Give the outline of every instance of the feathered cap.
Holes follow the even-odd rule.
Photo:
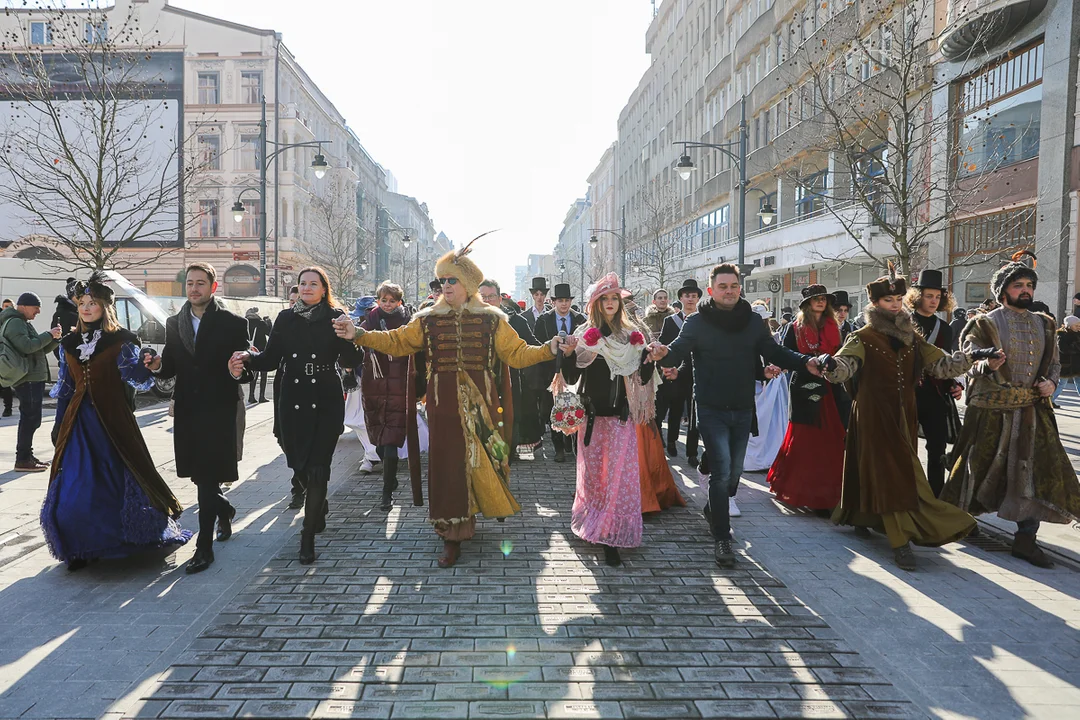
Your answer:
[[[95,270],[88,279],[76,282],[74,286],[74,299],[77,303],[80,297],[87,294],[108,304],[112,304],[114,295],[113,289],[107,285],[107,278],[104,273]]]
[[[621,287],[619,276],[614,272],[610,272],[590,285],[585,292],[585,306],[590,307],[600,298],[605,294],[616,291],[620,292],[621,296],[624,300],[632,296],[632,292]]]
[[[875,302],[883,297],[891,295],[905,295],[907,292],[907,281],[903,278],[897,276],[894,263],[890,260],[888,263],[888,275],[880,277],[872,282],[867,284],[866,288],[871,302]]]
[[[459,250],[449,252],[439,259],[435,268],[437,278],[453,277],[458,279],[464,287],[468,296],[477,294],[480,283],[484,280],[484,275],[477,265],[466,256],[471,252],[471,247],[477,240],[493,231],[489,231],[478,236]]]
[[[1000,299],[1006,287],[1015,280],[1026,277],[1032,280],[1033,286],[1038,284],[1038,276],[1036,270],[1037,259],[1034,253],[1029,250],[1022,250],[1013,255],[1010,262],[1001,267],[992,277],[990,287],[992,298]],[[1030,256],[1030,264],[1025,260]]]

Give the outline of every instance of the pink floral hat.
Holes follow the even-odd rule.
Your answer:
[[[620,292],[623,299],[630,298],[633,294],[629,289],[622,288],[618,275],[614,272],[610,272],[589,286],[585,293],[585,306],[590,309],[594,302],[606,294],[617,290]]]

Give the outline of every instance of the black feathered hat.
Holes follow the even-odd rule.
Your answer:
[[[76,282],[74,289],[75,300],[84,295],[90,295],[96,299],[101,300],[108,304],[113,304],[114,293],[113,289],[107,285],[107,278],[104,273],[95,270],[88,279]]]

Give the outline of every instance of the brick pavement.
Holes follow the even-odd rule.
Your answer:
[[[823,620],[756,561],[746,556],[737,571],[717,570],[702,518],[695,509],[677,508],[647,519],[644,548],[624,552],[625,567],[608,569],[597,551],[568,532],[574,467],[542,461],[515,466],[513,486],[525,512],[503,524],[484,520],[455,569],[441,570],[434,564],[441,544],[424,521],[426,508],[400,507],[388,514],[375,510],[379,484],[358,476],[345,482],[334,496],[327,530],[318,540],[319,561],[308,568],[296,563],[295,537],[252,580],[131,710],[141,717],[665,717],[919,717],[921,713]]]

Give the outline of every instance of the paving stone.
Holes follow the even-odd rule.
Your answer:
[[[767,701],[757,700],[702,700],[695,703],[701,718],[721,718],[725,719],[748,718],[759,719],[776,717],[774,710]]]
[[[224,684],[214,699],[232,700],[237,699],[285,699],[291,686],[287,683],[274,683],[265,682],[261,683],[234,683]]]
[[[700,714],[694,702],[689,700],[684,702],[668,700],[662,701],[630,701],[621,703],[624,718],[663,718],[667,719],[680,718],[698,718]]]
[[[266,668],[264,682],[285,682],[296,683],[329,681],[334,673],[334,669],[329,667],[305,666],[281,666]]]
[[[795,720],[806,718],[836,720],[852,717],[840,704],[823,700],[808,700],[796,701],[774,700],[769,702],[779,718]]]
[[[318,704],[314,712],[309,716],[318,719],[350,718],[379,720],[389,718],[393,707],[393,703],[388,703],[336,700],[324,700]]]
[[[365,685],[361,683],[333,682],[298,682],[291,685],[286,696],[291,699],[311,699],[315,700],[336,699],[357,700],[362,696]]]
[[[799,696],[791,685],[780,683],[723,683],[724,689],[730,698],[735,699],[797,699]]]
[[[152,699],[186,699],[190,698],[205,699],[213,698],[215,694],[221,687],[221,683],[187,682],[166,682],[156,688],[151,696]]]
[[[464,683],[471,682],[473,678],[473,669],[469,667],[450,668],[446,667],[417,667],[413,668],[405,668],[403,677],[405,682],[410,683]]]
[[[923,713],[919,712],[915,706],[909,703],[895,702],[844,701],[843,705],[853,717],[859,720],[906,720],[924,717]]]
[[[614,702],[598,702],[586,700],[561,700],[546,702],[546,709],[547,717],[552,719],[567,718],[624,718],[620,703]]]
[[[163,718],[231,718],[236,716],[243,704],[241,701],[214,701],[178,700],[173,702],[159,715]]]
[[[538,701],[477,701],[469,703],[469,718],[489,719],[494,718],[544,718],[546,714],[545,704]]]
[[[725,699],[729,697],[723,686],[719,683],[684,682],[679,684],[671,683],[652,683],[652,689],[657,699],[671,700],[678,699],[692,700],[701,699]]]
[[[263,718],[286,718],[309,717],[315,712],[319,703],[314,700],[248,700],[243,706],[240,713],[240,717]]]
[[[466,718],[469,711],[469,704],[465,702],[443,702],[429,701],[425,702],[395,703],[391,717],[395,719],[399,718],[404,719],[429,720],[433,718],[443,718],[448,720],[452,718]]]
[[[198,671],[193,680],[200,682],[257,682],[263,679],[267,672],[266,668],[244,667],[207,667]]]
[[[471,683],[441,683],[434,686],[434,700],[464,701],[508,699],[507,684],[503,683],[495,684]]]

